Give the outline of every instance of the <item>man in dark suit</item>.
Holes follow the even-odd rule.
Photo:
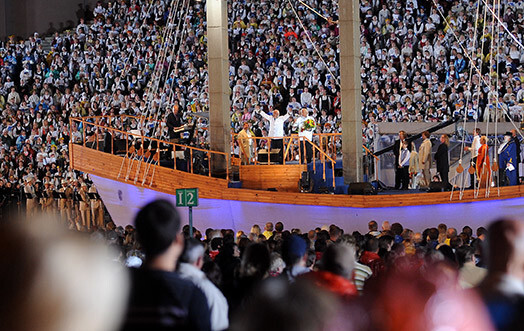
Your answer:
[[[520,163],[522,162],[521,157],[521,148],[520,146],[521,144],[518,133],[516,129],[511,130],[511,131],[514,143],[515,143],[517,155],[517,161],[516,165],[517,173],[517,179],[518,181],[521,175],[520,172]]]
[[[400,155],[402,147],[402,143],[406,140],[407,136],[406,132],[404,131],[400,131],[399,134],[399,139],[395,141],[393,149],[393,151],[395,158],[395,188],[396,190],[400,189],[403,177],[403,168],[400,164]],[[411,144],[408,144],[408,149],[411,153]]]
[[[178,106],[174,106],[172,110],[168,115],[166,120],[166,124],[168,128],[168,132],[170,141],[173,142],[177,142],[180,138],[180,133],[176,133],[174,130],[182,125],[180,116],[178,113]]]
[[[437,171],[440,175],[442,183],[447,190],[449,186],[449,159],[448,155],[449,137],[443,133],[440,138],[441,145],[440,143],[434,157],[436,162]]]

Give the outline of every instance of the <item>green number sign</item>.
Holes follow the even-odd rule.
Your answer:
[[[198,206],[198,188],[193,188],[189,189],[177,189],[176,192],[176,206],[179,207],[194,207]]]
[[[192,188],[188,189],[176,189],[176,207],[189,207],[189,217],[190,237],[194,236],[193,235],[193,228],[192,211],[192,207],[198,206],[198,188]]]

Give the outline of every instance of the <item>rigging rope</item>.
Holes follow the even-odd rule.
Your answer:
[[[331,76],[335,81],[340,88],[340,82],[337,76],[333,74],[333,73],[329,68],[323,57],[318,50],[310,35],[305,27],[296,10],[291,2],[291,0],[288,0],[288,2],[297,19],[299,23],[313,47],[318,56],[323,63],[327,70],[331,75]]]

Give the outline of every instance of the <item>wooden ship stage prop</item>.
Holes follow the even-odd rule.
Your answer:
[[[74,169],[115,181],[174,195],[177,188],[198,187],[202,199],[234,200],[280,204],[363,208],[397,207],[457,203],[465,203],[477,201],[518,198],[524,196],[524,191],[521,185],[496,188],[491,188],[491,193],[486,195],[486,189],[481,188],[475,197],[475,190],[464,190],[463,194],[446,192],[376,195],[366,195],[305,193],[299,192],[304,185],[303,173],[308,171],[323,180],[319,185],[325,188],[326,193],[333,193],[340,173],[336,168],[340,161],[336,159],[336,140],[341,138],[339,134],[319,134],[320,145],[313,144],[313,160],[309,165],[304,163],[299,144],[305,143],[304,139],[295,135],[284,138],[283,163],[279,164],[257,154],[256,149],[248,162],[240,161],[245,157],[241,147],[239,157],[220,152],[143,136],[138,132],[128,132],[99,123],[112,123],[108,118],[100,117],[71,118],[71,125],[83,128],[81,140],[70,144],[70,162]],[[213,162],[225,161],[228,165],[224,173],[212,173]],[[253,143],[262,146],[271,146],[271,137],[253,137]],[[86,132],[93,133],[86,136]]]

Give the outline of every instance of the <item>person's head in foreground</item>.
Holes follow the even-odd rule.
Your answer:
[[[55,224],[43,222],[27,224],[5,224],[0,227],[0,240],[2,251],[0,258],[0,325],[2,330],[16,331],[22,330],[57,331],[102,331],[117,330],[120,325],[124,306],[128,291],[128,278],[125,269],[111,260],[111,255],[108,247],[57,228]]]

